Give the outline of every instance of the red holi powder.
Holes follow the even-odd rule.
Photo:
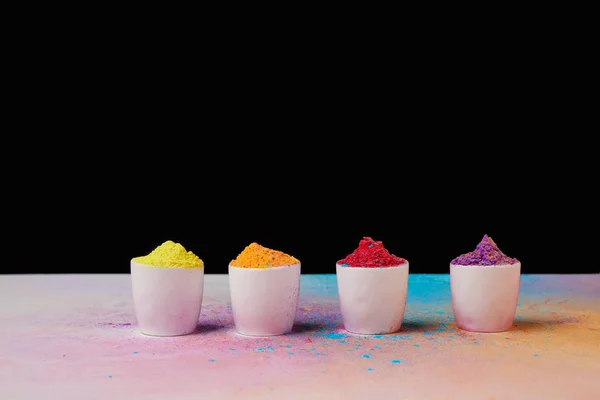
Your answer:
[[[385,249],[381,241],[375,241],[369,237],[364,237],[359,243],[358,248],[344,258],[338,261],[341,266],[374,268],[397,266],[406,262],[406,260],[402,258],[389,253],[388,249]]]

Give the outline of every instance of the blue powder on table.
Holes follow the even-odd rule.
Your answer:
[[[493,240],[492,240],[486,233],[474,251],[460,255],[451,261],[450,264],[455,265],[475,265],[479,266],[494,265],[510,265],[515,264],[519,260],[507,256],[501,251]]]
[[[331,339],[341,339],[345,338],[345,335],[341,333],[329,333],[325,335],[326,338]]]

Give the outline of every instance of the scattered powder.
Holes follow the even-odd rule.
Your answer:
[[[291,265],[301,263],[298,259],[283,252],[264,247],[254,242],[249,245],[234,259],[230,263],[231,266],[246,268],[267,268]]]
[[[342,266],[374,268],[396,266],[405,263],[407,260],[389,253],[388,249],[385,249],[381,241],[375,241],[369,237],[364,237],[359,243],[359,247],[350,254],[337,262]]]
[[[137,257],[132,259],[133,262],[149,266],[173,268],[171,267],[188,268],[204,268],[204,262],[191,251],[187,251],[181,244],[168,240],[156,248],[149,254],[145,256]]]
[[[451,265],[478,265],[482,266],[489,265],[500,265],[513,264],[519,261],[515,258],[512,258],[507,256],[499,249],[494,241],[486,233],[474,251],[467,253],[461,255],[451,261]]]

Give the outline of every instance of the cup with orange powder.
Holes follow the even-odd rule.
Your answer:
[[[188,334],[196,330],[199,318],[202,303],[204,279],[204,262],[192,252],[185,249],[181,244],[168,240],[153,250],[148,255],[132,258],[130,264],[133,298],[136,317],[142,333],[153,336],[175,336]]]
[[[254,242],[249,245],[231,261],[228,267],[231,304],[235,328],[238,333],[250,336],[266,336],[281,335],[291,331],[295,320],[299,296],[300,284],[301,264],[298,259],[281,251],[267,248]]]
[[[409,262],[405,259],[391,254],[383,245],[382,241],[376,241],[369,237],[364,237],[354,251],[336,263],[336,274],[340,306],[343,324],[346,330],[353,333],[370,335],[392,333],[399,330],[404,317],[408,286]]]

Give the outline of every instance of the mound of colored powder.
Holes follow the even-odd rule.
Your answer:
[[[513,264],[519,261],[516,258],[512,258],[507,256],[499,249],[494,241],[493,241],[486,233],[474,251],[467,253],[461,255],[451,261],[451,264],[456,265],[477,265],[481,266],[490,265],[500,265]]]
[[[369,237],[365,237],[359,242],[359,246],[350,254],[336,263],[344,267],[356,267],[375,268],[396,266],[407,262],[404,258],[399,257],[389,253],[388,249],[385,249],[381,241],[375,241]]]
[[[237,257],[230,262],[230,265],[243,268],[267,268],[291,265],[301,263],[298,259],[281,251],[270,249],[262,246],[255,242],[245,247],[245,248]]]
[[[204,262],[192,252],[185,249],[181,244],[168,240],[156,248],[146,256],[136,257],[132,259],[133,262],[149,266],[173,268],[175,267],[184,268],[204,268]]]

